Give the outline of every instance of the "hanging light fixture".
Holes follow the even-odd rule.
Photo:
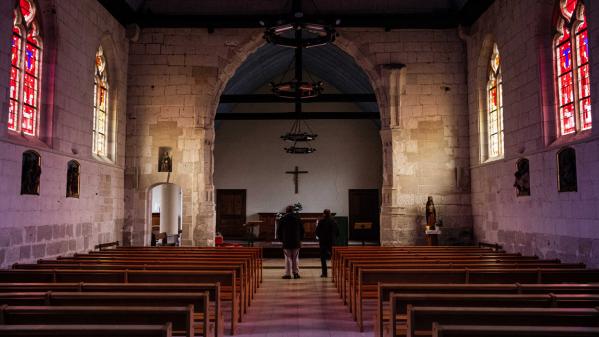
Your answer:
[[[299,119],[294,121],[290,130],[290,131],[280,137],[282,139],[293,144],[289,147],[284,148],[287,153],[294,154],[307,154],[312,153],[316,151],[316,149],[312,147],[310,142],[315,139],[318,135],[313,132],[305,121]],[[305,127],[302,129],[302,125]]]
[[[263,38],[269,43],[291,48],[308,48],[322,46],[334,42],[337,35],[338,35],[334,27],[340,24],[340,20],[336,19],[333,23],[328,23],[323,20],[319,20],[316,22],[306,22],[302,8],[302,4],[301,0],[292,0],[292,8],[291,19],[282,19],[277,21],[273,26],[267,27],[264,33]],[[263,21],[258,22],[265,27],[266,23]],[[313,6],[318,10],[314,1],[312,1]],[[298,34],[300,38],[298,41]]]
[[[286,76],[291,68],[291,63],[286,72],[278,83],[271,82],[272,91],[275,96],[295,101],[295,115],[300,116],[302,112],[302,100],[316,97],[320,95],[324,89],[322,81],[303,81],[303,49],[320,46],[334,42],[337,33],[334,28],[335,24],[340,24],[339,19],[333,24],[328,24],[321,22],[306,22],[302,8],[301,0],[292,0],[292,19],[278,21],[275,25],[266,28],[263,37],[267,42],[285,47],[294,48],[294,58],[292,62],[294,66],[294,78],[285,80]],[[292,125],[290,131],[280,137],[285,141],[294,143],[289,147],[284,148],[287,153],[294,154],[308,154],[317,151],[309,143],[317,137],[304,120],[296,119]],[[260,25],[267,26],[264,22],[260,21]],[[316,4],[312,2],[316,9]]]

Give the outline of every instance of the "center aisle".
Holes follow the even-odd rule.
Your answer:
[[[320,268],[301,269],[302,265],[318,266],[320,262],[316,259],[306,259],[300,260],[300,279],[285,280],[280,278],[284,272],[283,267],[283,259],[279,261],[265,261],[265,268],[263,272],[263,282],[257,293],[250,309],[238,329],[238,336],[245,337],[265,337],[342,337],[373,336],[372,331],[363,333],[358,332],[357,324],[352,319],[351,315],[343,304],[330,278],[330,271],[328,278],[320,278]],[[268,268],[274,263],[282,268]]]

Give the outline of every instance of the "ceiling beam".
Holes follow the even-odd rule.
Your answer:
[[[225,94],[220,96],[220,103],[293,103],[293,99],[287,99],[279,97],[273,94],[241,94],[227,95]],[[376,96],[373,94],[322,94],[316,97],[302,100],[303,103],[326,102],[376,102]]]
[[[326,15],[315,18],[306,15],[305,21],[319,21],[334,22],[340,18],[339,27],[379,27],[387,30],[407,28],[416,29],[432,29],[455,28],[459,24],[467,26],[471,25],[493,4],[495,0],[468,0],[458,13],[452,10],[423,13],[411,13],[348,15]],[[125,0],[97,0],[104,7],[124,26],[135,23],[142,27],[167,28],[207,28],[211,29],[220,28],[262,28],[259,21],[270,24],[290,15],[286,12],[279,15],[172,15],[161,14],[140,13],[131,8]]]
[[[379,27],[387,30],[405,28],[436,29],[456,27],[458,22],[455,14],[444,12],[436,12],[438,13],[390,14],[350,15],[331,16],[327,15],[316,18],[306,17],[305,21],[309,22],[318,19],[317,21],[333,22],[340,18],[339,27]],[[144,14],[139,17],[138,24],[143,28],[182,28],[186,27],[197,28],[263,28],[258,21],[273,23],[286,15],[173,15],[160,15]]]
[[[125,26],[131,23],[138,21],[137,17],[137,13],[129,6],[125,0],[98,0],[99,3],[118,21],[121,25]]]
[[[463,6],[458,15],[459,17],[459,23],[464,26],[470,26],[475,23],[482,14],[493,4],[495,0],[468,0],[464,6]]]
[[[303,119],[305,120],[312,119],[380,119],[380,116],[379,112],[305,112],[301,113],[285,112],[261,113],[245,112],[240,113],[217,113],[215,116],[215,120],[292,120]]]
[[[211,29],[220,28],[263,28],[258,22],[262,21],[268,24],[274,23],[283,18],[287,17],[290,13],[283,13],[276,15],[175,15],[144,13],[135,12],[124,0],[97,0],[104,7],[124,26],[134,23],[139,25],[143,28],[207,28]],[[380,27],[388,30],[406,28],[437,29],[457,27],[458,19],[456,12],[438,11],[430,13],[413,13],[349,15],[326,15],[315,18],[307,16],[306,21],[319,21],[334,22],[340,18],[339,27]],[[478,0],[472,0],[469,2],[475,2]],[[479,0],[485,2],[489,0]]]

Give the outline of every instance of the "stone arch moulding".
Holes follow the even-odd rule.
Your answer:
[[[344,38],[343,31],[334,44],[353,58],[366,74],[376,95],[381,119],[381,136],[383,159],[383,181],[380,218],[381,228],[381,244],[392,244],[392,240],[382,240],[386,229],[398,226],[396,215],[402,212],[396,204],[399,188],[394,178],[394,163],[398,161],[398,156],[393,149],[395,143],[399,141],[399,99],[398,97],[396,110],[397,118],[392,118],[388,92],[391,83],[394,79],[392,73],[396,70],[396,84],[394,88],[401,91],[400,85],[402,82],[399,77],[401,69],[392,69],[375,65],[368,56],[362,52],[356,41]],[[204,117],[196,113],[196,125],[204,131],[204,148],[201,155],[208,171],[205,175],[204,186],[200,189],[204,193],[205,201],[205,207],[200,207],[200,211],[208,212],[203,217],[203,221],[196,222],[196,227],[201,226],[201,222],[212,227],[207,232],[214,234],[216,217],[215,212],[213,171],[214,153],[214,121],[220,97],[229,80],[234,74],[236,70],[245,60],[249,56],[265,43],[262,37],[262,32],[258,32],[238,46],[235,55],[229,62],[219,69],[217,81],[212,99],[207,105]],[[196,236],[194,232],[194,242]]]

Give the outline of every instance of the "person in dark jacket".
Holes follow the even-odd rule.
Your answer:
[[[327,259],[331,257],[332,248],[336,239],[338,235],[338,228],[336,223],[331,216],[331,212],[328,208],[323,211],[323,217],[319,220],[315,233],[318,238],[320,249],[320,255],[322,271],[321,273],[321,277],[327,277]]]
[[[277,237],[282,243],[286,263],[284,279],[290,279],[292,271],[294,279],[300,278],[299,271],[299,251],[304,234],[304,230],[303,225],[298,215],[294,213],[294,206],[286,206],[286,213],[278,222],[277,233]]]

